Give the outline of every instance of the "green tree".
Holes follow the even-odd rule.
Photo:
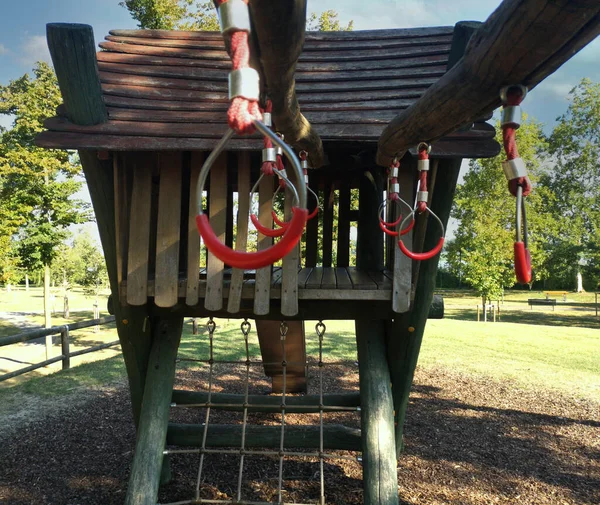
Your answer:
[[[476,289],[484,304],[489,300],[499,298],[505,288],[514,285],[513,258],[515,199],[509,193],[501,164],[505,157],[503,152],[495,158],[471,161],[469,171],[466,175],[463,184],[458,186],[452,215],[459,221],[456,237],[447,247],[448,262],[452,273]],[[544,279],[547,273],[544,267],[548,252],[545,246],[547,237],[555,233],[556,228],[553,218],[546,209],[547,203],[554,197],[546,187],[536,184],[541,165],[540,156],[546,148],[540,124],[525,120],[516,135],[520,154],[527,164],[531,180],[535,187],[534,191],[527,199],[529,238],[529,247],[534,267],[534,280]],[[498,123],[497,128],[498,141],[502,142],[501,132]]]
[[[553,201],[553,210],[559,221],[559,233],[552,237],[550,244],[552,252],[548,262],[552,276],[559,280],[565,287],[572,287],[579,275],[583,275],[584,280],[590,289],[596,288],[600,279],[600,83],[594,83],[588,79],[584,79],[569,93],[570,103],[567,112],[558,118],[558,122],[549,139],[550,163],[541,178],[541,182],[551,189],[556,197]]]
[[[62,102],[54,72],[46,63],[38,62],[33,71],[33,78],[27,74],[5,86],[0,86],[0,113],[13,116],[12,127],[3,131],[0,140],[0,177],[2,182],[0,187],[3,213],[13,217],[12,225],[2,229],[4,241],[9,240],[12,244],[13,250],[17,250],[21,266],[28,271],[43,268],[44,272],[46,325],[50,325],[49,309],[50,283],[50,267],[57,253],[57,249],[66,237],[68,226],[77,223],[81,223],[90,219],[89,205],[73,197],[83,183],[76,178],[81,170],[74,157],[65,151],[43,149],[34,145],[35,137],[43,128],[43,121],[55,114],[56,107]]]
[[[218,17],[213,2],[209,1],[181,0],[124,0],[118,4],[127,8],[133,18],[138,22],[138,26],[143,29],[188,30],[220,31],[220,27]],[[327,10],[319,14],[311,13],[307,20],[307,29],[317,31],[353,31],[353,20],[343,27],[339,20],[339,14],[333,10]]]
[[[307,30],[314,31],[353,31],[354,23],[352,19],[346,26],[342,26],[339,20],[339,15],[337,11],[333,10],[326,10],[319,14],[312,12],[307,19]]]
[[[211,1],[177,0],[124,0],[118,4],[128,9],[135,20],[139,23],[139,27],[145,29],[220,31],[220,26],[214,5]]]

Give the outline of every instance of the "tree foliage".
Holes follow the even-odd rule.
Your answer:
[[[508,191],[506,179],[502,170],[503,152],[495,158],[471,161],[469,171],[466,175],[463,184],[458,186],[452,215],[460,222],[455,238],[447,247],[448,261],[453,273],[472,286],[485,299],[498,299],[505,288],[512,286],[515,282],[513,267],[513,256],[515,200]],[[545,210],[548,201],[552,201],[552,194],[537,183],[541,165],[540,157],[545,147],[541,126],[537,123],[525,120],[516,134],[520,155],[526,162],[535,191],[527,198],[527,214],[530,240],[529,245],[531,253],[535,279],[543,279],[547,274],[544,268],[547,253],[545,246],[547,236],[553,233],[555,226],[552,216]],[[502,142],[500,124],[497,128],[498,141]]]
[[[220,27],[218,18],[213,2],[209,1],[181,0],[124,0],[118,4],[127,8],[133,18],[137,21],[140,28],[147,29],[219,31]],[[353,31],[353,20],[343,27],[340,22],[338,13],[333,10],[327,10],[319,14],[311,13],[307,20],[307,29],[318,31]]]
[[[53,267],[53,278],[55,282],[68,288],[73,285],[83,286],[89,292],[95,292],[107,284],[108,278],[104,258],[102,253],[88,232],[82,231],[74,236],[72,240],[63,243],[60,247]]]
[[[352,19],[346,26],[342,26],[339,20],[339,15],[337,11],[333,10],[326,10],[319,14],[312,12],[307,19],[307,30],[316,31],[352,31],[354,23]]]
[[[66,151],[45,149],[35,146],[35,137],[43,129],[43,120],[54,115],[56,108],[62,101],[54,72],[45,62],[35,65],[33,78],[27,74],[5,86],[0,86],[0,113],[13,116],[13,127],[0,132],[0,215],[0,245],[4,248],[8,247],[13,255],[18,254],[20,264],[24,268],[30,270],[51,264],[56,254],[56,249],[65,238],[67,229],[70,225],[90,220],[89,205],[73,197],[83,184],[76,178],[81,168]]]
[[[559,222],[559,232],[551,238],[550,244],[552,252],[548,264],[553,277],[569,287],[574,285],[577,272],[581,269],[585,282],[590,289],[596,288],[600,279],[600,83],[593,83],[588,79],[584,79],[569,93],[570,103],[567,112],[557,119],[558,123],[549,138],[549,151],[551,162],[542,177],[542,182],[554,193],[555,198],[552,202],[552,210]]]

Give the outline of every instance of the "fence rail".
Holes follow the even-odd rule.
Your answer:
[[[108,316],[106,317],[65,325],[33,330],[6,337],[0,337],[0,347],[29,341],[48,336],[57,335],[61,335],[61,354],[41,362],[8,373],[0,376],[0,382],[4,381],[60,361],[62,361],[62,370],[70,369],[70,358],[101,350],[112,347],[119,344],[119,340],[109,342],[74,352],[70,352],[70,332],[75,330],[102,325],[109,324],[115,321],[115,316]]]

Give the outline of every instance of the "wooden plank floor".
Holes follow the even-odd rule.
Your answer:
[[[392,272],[370,272],[359,270],[355,267],[310,267],[300,269],[298,273],[298,281],[299,299],[308,299],[371,300],[391,300],[392,282]],[[249,299],[254,298],[255,271],[249,270],[244,272],[244,282],[242,290],[242,298]],[[281,267],[274,267],[272,272],[271,289],[271,299],[281,299],[281,289],[282,271]],[[225,268],[223,274],[223,296],[227,297],[232,272],[232,268]],[[201,268],[198,290],[200,298],[204,297],[206,290],[206,268]],[[179,278],[179,298],[185,298],[187,286],[187,279]],[[155,284],[154,279],[148,279],[148,297],[154,296],[155,290]],[[126,294],[128,284],[124,281],[121,286],[122,294]]]

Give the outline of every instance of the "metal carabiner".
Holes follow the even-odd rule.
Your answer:
[[[281,140],[261,121],[254,120],[254,125],[259,132],[268,137],[281,149],[290,162],[298,182],[298,189],[294,187],[296,200],[299,206],[292,206],[292,217],[281,238],[277,244],[265,250],[251,253],[235,251],[221,242],[215,234],[210,225],[208,217],[204,212],[202,206],[202,197],[210,169],[217,158],[234,134],[234,130],[228,129],[218,143],[214,150],[207,158],[200,172],[196,190],[197,194],[198,210],[196,218],[196,224],[208,250],[218,258],[233,267],[243,269],[257,269],[272,264],[287,255],[298,243],[303,233],[308,214],[306,207],[307,195],[307,189],[304,182],[302,169],[299,161],[290,147]]]
[[[437,220],[441,228],[441,236],[438,242],[434,248],[427,252],[418,253],[409,251],[406,247],[401,238],[398,242],[400,250],[408,257],[414,260],[421,261],[431,259],[439,253],[443,247],[445,239],[445,233],[444,226],[440,218],[427,206],[426,211]],[[401,228],[403,228],[406,221],[410,218],[414,218],[416,209],[404,218],[401,224]]]
[[[518,282],[522,284],[530,284],[532,277],[531,255],[528,246],[528,235],[525,202],[523,196],[523,188],[520,184],[517,188],[516,203],[516,217],[515,221],[516,229],[516,234],[514,246],[514,264],[515,274]],[[522,228],[523,235],[520,233]]]
[[[256,214],[251,214],[250,219],[257,230],[263,235],[274,238],[282,236],[285,232],[287,225],[280,228],[267,228],[261,224]],[[283,172],[273,169],[273,172],[293,191],[293,204],[297,205],[298,199],[298,193],[295,187]],[[264,176],[262,173],[259,178],[251,190],[250,195],[251,200],[252,196],[256,191],[260,183]],[[273,197],[274,199],[282,185],[278,185]],[[273,210],[271,214],[274,214]]]

